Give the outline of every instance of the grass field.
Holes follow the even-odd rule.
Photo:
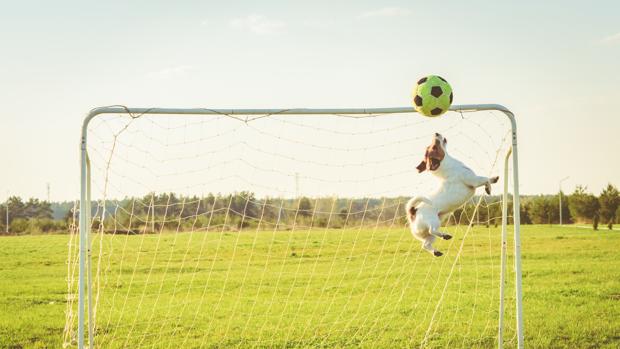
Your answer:
[[[93,242],[94,260],[100,271],[96,345],[105,348],[138,347],[161,348],[280,347],[365,347],[369,348],[414,347],[496,347],[499,270],[499,228],[476,228],[463,239],[465,227],[453,231],[456,238],[436,244],[446,255],[437,259],[424,252],[405,230],[318,230],[290,232],[192,233],[130,236],[106,236]],[[526,346],[532,348],[620,348],[620,233],[568,227],[522,226],[524,303]],[[65,235],[0,237],[0,348],[62,348],[67,296],[67,249],[69,237]],[[515,347],[513,275],[510,271],[507,292],[506,347]],[[461,259],[453,263],[463,241]]]

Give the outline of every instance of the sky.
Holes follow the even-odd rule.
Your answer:
[[[116,104],[146,107],[273,108],[308,107],[389,107],[410,105],[410,90],[421,75],[438,74],[449,80],[455,92],[455,104],[498,103],[509,107],[517,116],[522,194],[556,193],[559,179],[570,177],[562,183],[567,192],[580,183],[596,194],[609,182],[620,186],[620,113],[617,108],[620,93],[620,3],[616,1],[380,1],[126,1],[3,1],[0,16],[0,162],[0,200],[9,195],[46,198],[46,183],[51,185],[51,200],[71,200],[79,196],[78,143],[82,118],[92,107]]]

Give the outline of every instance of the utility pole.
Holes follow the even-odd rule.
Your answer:
[[[563,223],[562,216],[562,188],[561,186],[563,181],[567,180],[569,177],[570,176],[566,176],[566,177],[560,180],[559,183],[559,221],[560,227]]]
[[[47,201],[48,203],[52,202],[50,200],[50,183],[48,183],[50,182],[46,183],[47,195]]]
[[[299,198],[300,194],[299,189],[299,174],[297,171],[295,174],[295,192],[296,198]]]

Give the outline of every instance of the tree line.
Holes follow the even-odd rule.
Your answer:
[[[34,198],[31,198],[26,201],[16,196],[10,196],[7,200],[0,208],[0,232],[7,232],[7,216],[8,218],[8,231],[15,234],[26,233],[36,234],[37,233],[62,232],[68,231],[67,219],[55,219],[51,203]],[[65,215],[70,214],[66,211]]]
[[[92,203],[92,231],[104,233],[129,234],[156,233],[166,231],[224,231],[248,229],[273,230],[299,230],[315,228],[341,228],[403,226],[407,223],[404,208],[409,197],[379,198],[339,198],[335,197],[259,198],[252,192],[242,191],[230,194],[209,194],[205,196],[185,196],[172,193],[150,193],[142,197],[136,197]],[[528,196],[521,196],[520,224],[559,224],[559,202],[562,195],[562,223],[592,224],[596,230],[600,222],[612,230],[614,224],[620,223],[620,195],[616,187],[610,184],[597,196],[588,192],[585,186],[577,186],[572,194]],[[74,211],[75,203],[51,203],[34,199],[23,200],[13,195],[0,208],[0,232],[6,231],[6,208],[9,210],[9,232],[13,234],[67,232],[75,225],[79,212]],[[502,196],[477,196],[453,214],[445,224],[460,224],[501,225]],[[512,202],[511,197],[508,203],[508,223],[512,224]]]
[[[560,224],[560,194],[562,204],[561,208],[563,224],[591,224],[596,231],[600,223],[605,224],[611,230],[614,224],[620,224],[620,195],[618,189],[609,183],[598,196],[588,192],[585,186],[578,185],[572,193],[568,195],[561,193],[554,195],[521,196],[521,205],[520,214],[521,224]],[[501,223],[501,197],[482,197],[483,203],[474,215],[475,202],[476,198],[455,212],[456,215],[463,214],[473,217],[475,224],[497,225]],[[512,222],[512,200],[509,200],[508,209],[509,215]]]

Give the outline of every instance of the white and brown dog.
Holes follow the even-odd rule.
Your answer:
[[[477,175],[460,161],[448,155],[447,150],[447,139],[436,132],[431,145],[427,147],[423,161],[417,167],[419,173],[428,170],[440,179],[441,183],[437,191],[428,197],[415,197],[409,200],[406,206],[406,210],[410,228],[414,237],[423,242],[423,248],[436,256],[440,256],[444,254],[431,246],[437,237],[447,240],[452,239],[451,235],[439,231],[442,221],[446,218],[455,210],[472,198],[475,193],[476,188],[484,186],[487,194],[491,194],[491,184],[498,182],[499,176],[490,178]]]

